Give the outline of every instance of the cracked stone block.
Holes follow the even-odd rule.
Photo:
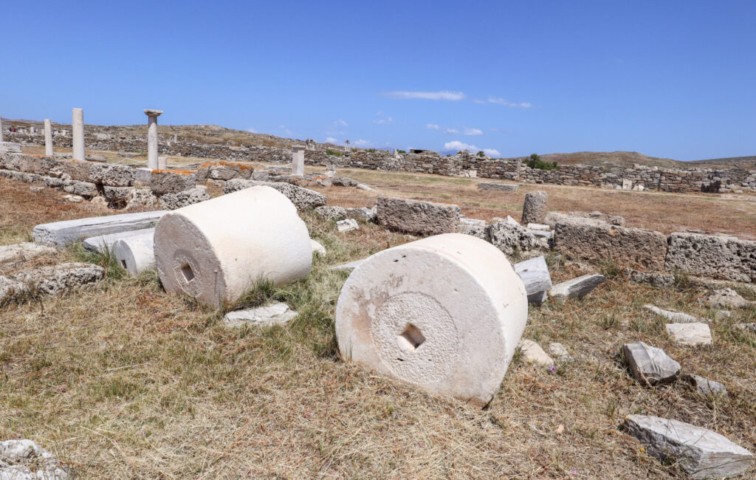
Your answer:
[[[680,364],[672,359],[661,349],[647,345],[643,341],[623,345],[622,352],[626,363],[635,379],[643,385],[654,386],[667,384],[675,382],[679,377],[681,372],[681,368]]]

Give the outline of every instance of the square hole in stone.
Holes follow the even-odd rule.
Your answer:
[[[121,260],[121,264],[124,269],[128,268],[127,267],[127,264],[125,260]]]
[[[403,351],[410,352],[417,350],[425,341],[426,339],[418,327],[408,323],[403,332],[396,338],[399,346]]]
[[[192,281],[195,277],[195,276],[191,267],[189,264],[186,264],[181,267],[181,271],[185,278],[187,282]]]

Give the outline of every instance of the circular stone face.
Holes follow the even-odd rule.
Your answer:
[[[407,292],[390,297],[377,309],[376,316],[371,323],[371,333],[374,344],[382,362],[400,379],[415,384],[426,384],[438,381],[446,377],[454,366],[460,347],[460,342],[455,322],[449,313],[440,303],[430,296],[417,292]]]
[[[202,284],[199,278],[202,277],[198,263],[190,256],[188,252],[182,249],[175,252],[172,263],[173,275],[181,289],[189,296],[198,297],[202,291]]]

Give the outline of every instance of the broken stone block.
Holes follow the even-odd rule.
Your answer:
[[[550,343],[548,347],[548,352],[551,356],[559,361],[566,362],[570,362],[574,360],[565,347],[560,343]]]
[[[289,306],[283,303],[275,303],[268,306],[258,307],[245,310],[230,312],[225,315],[224,321],[227,326],[238,327],[245,325],[270,326],[275,325],[284,325],[296,317],[297,313],[289,308]]]
[[[731,288],[725,288],[711,292],[704,302],[713,308],[731,308],[735,309],[746,308],[756,306],[756,302],[748,301]]]
[[[346,208],[347,217],[357,219],[362,219],[368,222],[375,222],[377,218],[377,207],[375,206],[371,208],[364,207],[360,208]]]
[[[517,184],[510,184],[490,182],[480,182],[477,186],[478,190],[482,190],[510,192],[517,192],[519,185]]]
[[[685,313],[677,312],[670,311],[661,309],[653,305],[646,305],[643,307],[660,316],[677,323],[698,323],[702,321],[699,318]]]
[[[61,467],[58,459],[50,452],[41,448],[33,441],[24,439],[10,440],[0,442],[0,480],[65,480],[69,478],[67,472]]]
[[[29,290],[27,285],[23,283],[4,276],[0,275],[0,306],[13,299],[28,292]]]
[[[377,209],[377,219],[379,223],[393,230],[419,235],[435,235],[455,232],[459,223],[460,209],[458,205],[443,204],[395,198],[384,198],[378,198]]]
[[[299,209],[308,209],[326,205],[328,199],[323,195],[314,191],[284,182],[260,182],[253,180],[233,179],[226,182],[223,188],[224,193],[230,193],[256,186],[267,186],[276,190],[284,195]]]
[[[709,345],[713,342],[710,329],[708,325],[704,323],[670,323],[665,325],[665,329],[670,337],[675,343],[686,346]]]
[[[155,195],[161,196],[166,194],[177,193],[194,188],[196,185],[196,176],[193,172],[185,171],[153,170],[150,181],[150,188]]]
[[[55,295],[63,291],[82,285],[99,281],[103,279],[105,275],[104,269],[100,266],[84,263],[64,263],[59,265],[42,267],[36,269],[20,272],[12,275],[8,278],[22,283],[39,292],[50,295]]]
[[[45,254],[53,254],[58,253],[56,249],[48,246],[36,244],[36,243],[27,242],[12,245],[0,246],[0,264],[23,261],[27,261]]]
[[[174,210],[212,199],[204,187],[195,187],[193,188],[176,193],[169,193],[161,196],[159,202],[160,200],[161,207],[167,210]]]
[[[507,255],[512,255],[517,251],[524,252],[539,248],[540,244],[535,236],[522,226],[505,221],[492,224],[487,227],[487,232],[490,242],[500,250]]]
[[[756,241],[742,240],[734,237],[697,234],[697,233],[678,232],[670,234],[669,241],[669,246],[666,258],[666,270],[671,271],[679,270],[689,274],[734,281],[745,282],[756,282]]]
[[[358,224],[357,224],[356,220],[352,219],[346,219],[337,222],[337,228],[340,233],[345,233],[360,229]]]
[[[97,253],[103,254],[107,252],[112,252],[114,244],[119,240],[131,237],[145,234],[154,235],[154,228],[152,229],[146,229],[129,231],[103,235],[88,238],[83,241],[83,246],[86,250]]]
[[[520,348],[523,360],[528,363],[544,366],[549,366],[554,365],[554,361],[537,343],[527,339],[522,339],[520,343]]]
[[[556,223],[553,243],[555,249],[570,259],[603,262],[611,260],[622,266],[653,271],[663,271],[667,247],[667,238],[663,233],[642,229],[621,227],[602,224],[595,225],[568,223]]]
[[[646,447],[649,454],[661,460],[678,463],[692,479],[723,478],[741,475],[751,466],[754,457],[749,451],[730,441],[725,437],[707,429],[678,421],[643,415],[628,415],[625,420],[625,428],[630,435],[636,438]]]
[[[514,264],[515,271],[524,282],[529,303],[540,305],[546,297],[546,292],[552,288],[552,282],[545,257],[541,256]]]
[[[527,225],[527,229],[530,230],[546,232],[550,232],[552,228],[548,225],[535,223],[530,223],[528,224]]]
[[[166,291],[186,294],[208,304],[218,306],[235,302],[259,280],[268,279],[276,285],[282,285],[304,278],[309,274],[312,263],[312,250],[307,227],[298,215],[295,205],[281,193],[270,187],[257,186],[166,213],[157,224],[154,239],[154,249],[159,276]]]
[[[33,228],[33,235],[35,242],[46,245],[63,246],[95,236],[144,229],[153,227],[166,212],[162,211],[149,212],[122,214],[65,221],[39,225]]]
[[[527,321],[527,298],[524,285],[502,253],[490,244],[474,237],[460,234],[445,234],[431,237],[388,249],[371,256],[352,272],[341,291],[336,309],[336,334],[342,358],[349,359],[387,376],[409,383],[436,394],[453,396],[483,406],[489,403],[498,389],[510,363]]]
[[[727,310],[718,310],[715,314],[715,319],[718,320],[722,320],[727,318],[731,318],[732,312]]]
[[[102,165],[91,165],[89,180],[91,183],[114,187],[128,187],[133,185],[135,173],[135,169],[123,165],[111,164],[104,164]]]
[[[568,298],[575,298],[580,299],[584,297],[599,285],[606,281],[605,276],[598,274],[588,274],[553,286],[549,291],[549,295],[556,300],[562,303]]]
[[[548,194],[543,191],[534,191],[526,194],[523,209],[522,224],[537,223],[541,224],[545,223],[547,211]]]
[[[690,383],[699,394],[706,396],[715,396],[719,395],[723,396],[727,396],[727,391],[723,384],[697,375],[691,374],[683,374],[682,379]]]
[[[649,386],[654,386],[667,384],[675,382],[679,377],[681,370],[681,365],[672,359],[661,349],[650,346],[641,341],[623,345],[623,351],[624,359],[634,377],[639,383]]]
[[[99,193],[97,186],[93,183],[76,181],[74,181],[69,185],[64,186],[63,190],[68,193],[75,195],[89,198],[97,196]]]
[[[336,206],[323,206],[315,208],[314,213],[320,217],[329,220],[337,221],[344,220],[347,216],[347,211],[345,208]]]
[[[628,268],[624,271],[626,280],[634,282],[653,286],[657,288],[667,288],[673,286],[675,282],[675,275],[659,273],[650,273],[642,272]]]
[[[359,266],[363,263],[364,263],[365,259],[360,259],[362,260],[358,260],[344,264],[331,267],[334,270],[338,270],[350,272],[350,273]]]
[[[119,265],[126,270],[129,275],[135,276],[144,271],[156,268],[156,264],[154,252],[154,235],[155,229],[137,231],[140,233],[134,235],[120,238],[113,243],[112,250],[114,256]]]
[[[311,239],[310,241],[311,243],[313,254],[316,254],[322,256],[326,256],[327,252],[323,245],[316,241]]]
[[[135,189],[132,187],[117,187],[103,186],[103,195],[111,204],[120,204],[124,205],[130,201],[133,198]]]

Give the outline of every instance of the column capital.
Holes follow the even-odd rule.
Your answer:
[[[148,109],[143,109],[144,113],[149,117],[157,117],[164,113],[162,110]]]

